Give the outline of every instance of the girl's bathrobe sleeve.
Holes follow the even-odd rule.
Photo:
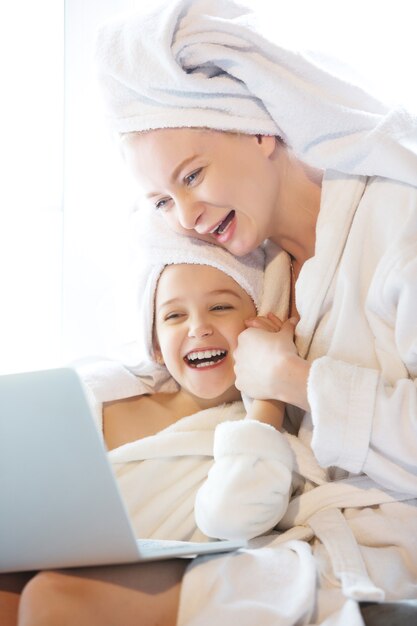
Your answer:
[[[209,538],[249,539],[272,529],[285,514],[292,486],[292,452],[284,435],[268,425],[246,419],[242,401],[203,410],[181,419],[154,435],[125,444],[111,451],[109,455],[135,530],[138,536],[152,538],[202,541]],[[135,375],[118,362],[105,360],[86,365],[79,370],[96,417],[97,425],[101,431],[103,402],[160,390],[169,391],[176,390],[175,382],[166,378],[156,379],[146,375]]]
[[[216,427],[213,448],[214,461],[206,480],[197,493],[195,504],[195,516],[197,524],[202,531],[209,536],[224,539],[250,539],[271,530],[280,520],[286,511],[291,491],[293,462],[291,449],[284,435],[271,426],[251,419],[245,419],[238,422],[223,422]]]

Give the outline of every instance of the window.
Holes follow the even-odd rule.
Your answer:
[[[61,336],[62,226],[64,39],[64,3],[56,0],[40,0],[34,3],[29,0],[2,3],[0,10],[0,48],[2,88],[1,117],[2,172],[0,190],[0,272],[1,296],[0,319],[0,372],[15,371],[45,366],[59,357]]]
[[[64,0],[18,0],[2,2],[0,10],[0,43],[2,85],[1,148],[3,153],[0,192],[0,260],[1,292],[0,325],[0,372],[42,368],[87,355],[103,354],[120,342],[132,339],[135,323],[126,324],[123,311],[125,294],[120,285],[125,266],[123,229],[134,195],[133,187],[111,135],[106,128],[96,85],[92,56],[95,29],[100,22],[113,14],[153,4],[150,0],[68,0],[64,6]],[[295,0],[279,3],[274,0],[245,0],[259,10],[265,29],[279,41],[304,48],[318,49],[351,64],[377,94],[391,102],[402,102],[417,111],[417,92],[413,80],[417,41],[414,35],[413,4],[405,0],[335,2],[331,0]]]

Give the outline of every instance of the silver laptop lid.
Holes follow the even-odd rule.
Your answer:
[[[98,435],[80,380],[71,368],[60,369],[0,376],[0,571],[8,571],[101,564],[131,561],[137,559],[138,553],[135,537],[106,455],[104,445]]]

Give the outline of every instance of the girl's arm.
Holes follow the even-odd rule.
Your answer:
[[[280,520],[286,511],[291,491],[293,462],[291,449],[284,435],[269,424],[250,419],[231,422],[223,422],[216,427],[214,438],[214,463],[209,471],[207,479],[197,493],[195,504],[195,518],[198,527],[208,536],[223,539],[249,539],[271,530]]]
[[[255,420],[272,426],[278,430],[282,428],[285,410],[285,405],[283,402],[275,400],[254,400],[251,405],[247,418]]]
[[[195,516],[198,527],[208,536],[225,539],[249,539],[269,531],[279,522],[286,510],[291,490],[293,461],[290,448],[284,436],[279,432],[283,422],[285,407],[284,402],[273,400],[253,400],[246,419],[236,422],[225,422],[218,425],[214,435],[214,463],[209,472],[207,479],[197,493],[195,504]],[[255,318],[258,328],[263,328],[269,335],[279,330],[281,323],[274,315],[271,319],[261,317]]]

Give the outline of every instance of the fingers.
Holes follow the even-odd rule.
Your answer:
[[[286,320],[283,324],[280,330],[280,334],[288,336],[292,340],[294,336],[295,328],[298,322],[297,318],[293,317]]]
[[[245,320],[245,325],[249,328],[256,328],[268,331],[269,332],[276,332],[280,330],[274,324],[265,318],[255,318],[250,320]]]
[[[282,328],[282,323],[280,319],[272,313],[268,313],[267,316],[259,316],[245,320],[245,323],[247,327],[257,328],[269,331],[270,332],[277,332]]]
[[[283,323],[274,313],[270,312],[265,316],[260,316],[249,318],[245,321],[245,325],[249,328],[257,328],[271,332],[277,332],[282,330],[285,325],[286,332],[294,334],[294,330],[299,320],[295,317],[289,318]],[[287,330],[291,328],[293,330]]]
[[[269,312],[267,315],[267,316],[270,320],[274,321],[281,326],[282,326],[283,323],[281,319],[272,312]]]

